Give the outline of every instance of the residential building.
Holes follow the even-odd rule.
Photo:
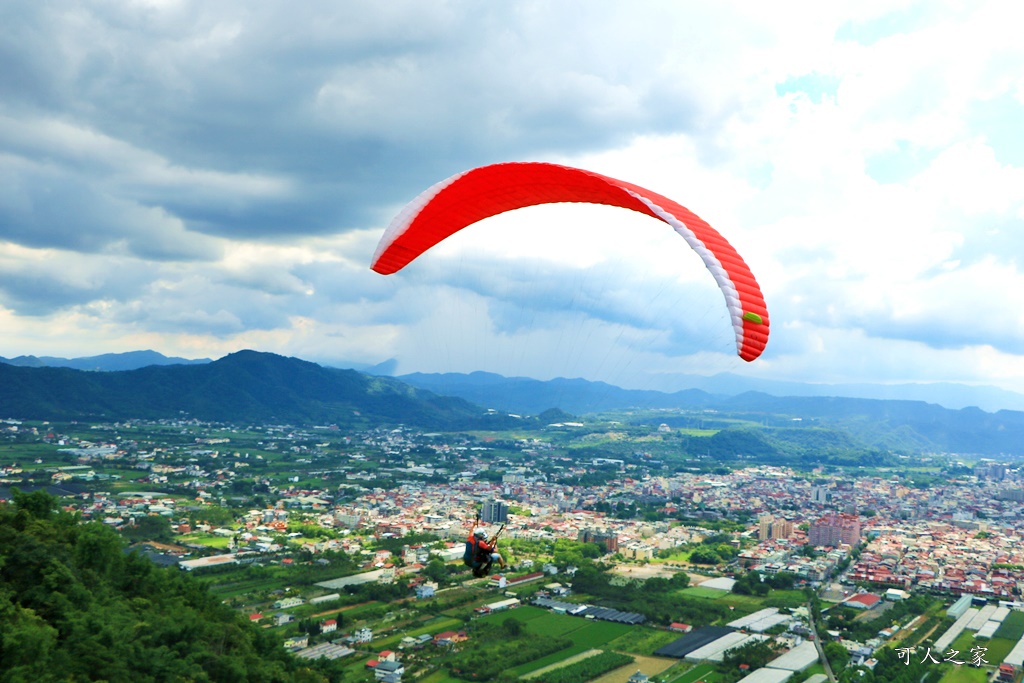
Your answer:
[[[485,523],[506,523],[508,520],[508,505],[498,500],[491,500],[484,503],[481,515],[481,521]]]

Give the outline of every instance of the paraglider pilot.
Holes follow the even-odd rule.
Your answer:
[[[497,534],[488,541],[485,530],[479,526],[479,517],[474,522],[467,540],[464,562],[472,568],[474,577],[480,578],[489,575],[493,563],[498,562],[500,569],[505,569],[505,562],[501,555],[496,550]]]

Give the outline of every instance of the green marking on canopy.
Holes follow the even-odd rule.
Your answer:
[[[761,316],[755,313],[751,312],[744,312],[742,316],[744,320],[759,324],[763,324],[763,320]]]

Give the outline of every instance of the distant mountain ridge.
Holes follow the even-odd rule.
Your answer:
[[[922,401],[824,397],[780,397],[754,391],[732,396],[691,389],[674,393],[630,391],[602,383],[577,380],[541,381],[482,373],[449,376],[409,375],[399,379],[322,366],[303,360],[253,351],[241,351],[209,363],[154,365],[131,370],[92,372],[60,367],[21,367],[0,362],[0,417],[57,420],[193,419],[235,423],[272,423],[337,425],[342,428],[367,428],[401,424],[433,430],[503,429],[565,421],[566,413],[585,414],[636,407],[649,410],[626,419],[650,424],[715,429],[724,453],[750,452],[766,439],[795,444],[813,460],[825,449],[865,448],[893,452],[939,452],[987,455],[1024,454],[1024,412],[1004,410],[990,414],[975,407],[953,410]],[[529,421],[509,416],[506,412],[537,416]]]
[[[509,378],[487,373],[472,373],[468,375],[404,375],[399,378],[412,385],[438,393],[457,396],[487,408],[531,414],[538,406],[553,406],[580,415],[633,408],[647,411],[662,410],[666,412],[638,419],[653,424],[663,423],[675,428],[701,426],[723,429],[730,423],[717,417],[718,412],[765,424],[777,435],[803,433],[806,440],[809,429],[841,430],[865,447],[898,451],[905,450],[989,455],[1024,454],[1024,412],[1004,409],[991,414],[973,406],[956,410],[923,401],[811,396],[777,396],[752,391],[733,396],[712,394],[695,388],[670,394],[653,391],[624,390],[607,384],[575,380],[557,379],[544,382],[525,378]]]
[[[726,373],[708,377],[683,375],[675,376],[675,382],[688,388],[673,391],[624,389],[610,384],[580,379],[558,378],[544,381],[523,377],[508,377],[486,372],[468,373],[412,373],[395,377],[417,387],[440,393],[461,397],[485,407],[515,412],[535,414],[546,407],[555,406],[576,414],[583,414],[634,407],[654,409],[701,405],[702,397],[729,397],[752,392],[787,398],[803,397],[869,399],[899,401],[922,401],[953,409],[977,407],[990,412],[1002,410],[1024,410],[1024,395],[991,387],[977,387],[947,383],[887,385],[831,385],[773,381],[748,378]]]
[[[211,363],[211,359],[187,359],[175,357],[168,357],[153,350],[144,350],[121,353],[111,353],[71,359],[45,356],[20,356],[9,359],[0,357],[0,363],[23,367],[61,367],[89,371],[113,371],[132,370],[154,365],[193,365]]]
[[[209,363],[189,365],[154,365],[126,371],[89,372],[67,368],[32,368],[0,363],[0,416],[24,419],[75,420],[171,419],[184,417],[234,423],[271,422],[376,426],[403,423],[430,428],[465,428],[478,425],[483,410],[461,399],[439,396],[390,378],[371,376],[351,370],[327,368],[299,359],[252,351],[241,351]]]

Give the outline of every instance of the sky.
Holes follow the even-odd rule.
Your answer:
[[[1024,59],[1023,8],[1012,2],[877,1],[784,3],[578,0],[512,3],[403,0],[292,3],[184,0],[11,0],[0,4],[0,293],[0,356],[84,356],[149,349],[171,356],[211,359],[248,348],[344,367],[382,366],[396,373],[486,371],[539,378],[580,377],[636,388],[673,389],[680,376],[731,372],[751,378],[831,384],[956,382],[1018,390],[1024,375]],[[402,207],[434,183],[476,166],[506,161],[546,161],[593,170],[674,198],[709,222],[741,253],[761,285],[771,314],[771,337],[762,358],[748,364],[737,357],[722,295],[696,254],[662,222],[608,206],[560,205],[514,211],[469,227],[392,276],[368,269],[378,239]]]

